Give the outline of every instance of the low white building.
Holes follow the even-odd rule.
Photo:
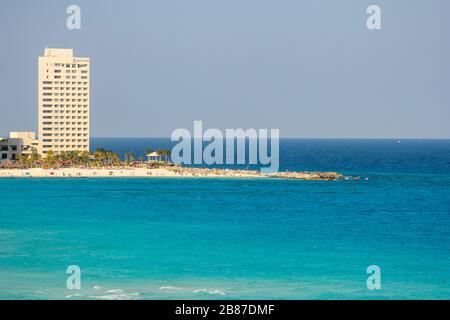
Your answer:
[[[37,153],[39,144],[34,132],[10,132],[9,138],[0,138],[0,161],[5,160],[16,160],[18,156],[22,154],[29,155],[33,153]]]

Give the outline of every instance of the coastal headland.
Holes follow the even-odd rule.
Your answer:
[[[84,178],[107,177],[121,177],[125,178],[130,177],[193,177],[226,178],[271,178],[288,179],[311,180],[338,180],[344,178],[342,174],[335,172],[279,172],[265,175],[258,171],[252,170],[219,169],[209,168],[197,168],[174,166],[166,166],[168,167],[148,168],[139,167],[111,168],[79,168],[75,167],[51,169],[38,168],[22,169],[0,169],[0,178]]]

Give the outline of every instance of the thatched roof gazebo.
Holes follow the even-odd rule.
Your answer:
[[[0,167],[3,168],[11,168],[15,167],[15,165],[11,160],[7,159],[6,160],[0,161]]]
[[[160,154],[157,152],[152,152],[146,155],[148,158],[148,162],[154,162],[161,161],[161,154]]]

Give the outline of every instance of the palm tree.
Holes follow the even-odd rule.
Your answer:
[[[90,159],[90,153],[87,151],[83,151],[79,156],[80,162],[87,166],[88,166]]]
[[[69,160],[69,156],[68,152],[64,151],[61,151],[59,154],[55,155],[55,158],[60,161],[64,162]]]
[[[110,150],[105,153],[106,162],[110,165],[113,165],[121,161],[119,155]]]
[[[94,156],[94,160],[97,165],[103,162],[106,154],[106,151],[102,148],[97,148],[93,155]]]
[[[69,151],[67,154],[67,159],[69,160],[71,167],[74,164],[78,164],[79,162],[79,151]]]
[[[41,162],[42,158],[40,154],[34,153],[33,152],[27,160],[27,164],[29,167],[33,167],[36,163],[37,162]]]
[[[48,167],[53,167],[55,165],[56,157],[54,152],[52,151],[54,150],[50,150],[46,152],[45,163]]]
[[[164,149],[157,152],[164,156],[165,161],[168,162],[169,162],[169,157],[171,153],[171,151],[167,149]]]
[[[119,154],[112,152],[111,151],[110,157],[111,161],[115,164],[116,164],[120,163],[120,158]]]
[[[131,154],[130,152],[126,152],[124,156],[125,156],[125,159],[124,159],[126,163],[129,163],[129,158]]]
[[[23,154],[19,154],[18,156],[17,154],[16,161],[23,167],[27,164],[28,158],[30,156]]]

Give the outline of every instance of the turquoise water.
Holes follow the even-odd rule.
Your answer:
[[[282,164],[287,167],[328,168],[362,176],[360,180],[322,182],[281,180],[171,178],[23,179],[0,179],[2,193],[0,211],[0,299],[11,299],[315,299],[450,299],[450,141],[407,141],[400,144],[392,141],[284,141],[282,151]],[[67,290],[65,269],[70,265],[78,265],[81,269],[81,290]],[[382,290],[368,290],[366,269],[370,264],[381,267]]]

